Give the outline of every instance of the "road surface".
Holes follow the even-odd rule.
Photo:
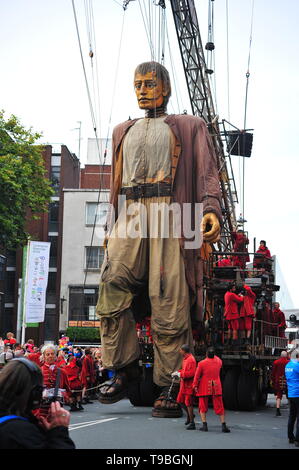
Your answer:
[[[282,417],[275,417],[275,401],[274,396],[270,395],[266,407],[253,412],[243,412],[227,411],[226,418],[227,424],[231,430],[230,434],[222,434],[219,419],[210,407],[207,417],[209,432],[205,433],[198,431],[201,422],[197,410],[195,419],[197,431],[187,431],[184,424],[185,417],[177,419],[151,418],[151,408],[143,407],[133,407],[130,402],[126,399],[112,405],[104,405],[96,401],[92,404],[84,405],[85,411],[72,413],[70,428],[70,434],[78,449],[225,449],[298,449],[288,443],[287,434],[288,406],[285,398],[282,405]]]

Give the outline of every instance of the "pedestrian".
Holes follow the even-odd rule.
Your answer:
[[[225,306],[224,313],[224,317],[228,324],[228,345],[232,345],[235,350],[239,346],[238,343],[239,319],[240,318],[239,311],[239,305],[244,302],[244,297],[236,294],[236,285],[233,283],[229,283],[227,291],[224,297]],[[231,341],[231,333],[232,335],[232,344]]]
[[[209,397],[212,397],[214,410],[216,415],[219,415],[222,426],[222,432],[229,433],[230,429],[226,426],[225,419],[225,414],[222,396],[222,388],[220,376],[220,372],[222,365],[222,360],[216,356],[214,348],[209,347],[207,351],[206,358],[198,363],[198,364],[193,382],[193,388],[196,394],[199,398],[199,410],[202,421],[202,426],[199,431],[207,432],[208,428],[206,418],[206,414],[208,410],[208,405]]]
[[[177,397],[177,402],[180,403],[185,410],[187,414],[187,419],[184,425],[188,425],[186,429],[189,430],[195,430],[194,416],[193,407],[193,393],[192,386],[195,373],[196,369],[196,361],[195,357],[191,354],[189,345],[183,344],[180,349],[180,353],[183,358],[182,367],[179,371],[172,373],[172,377],[176,377],[176,376],[180,378],[180,388],[179,393]]]
[[[285,369],[286,365],[289,361],[288,355],[286,351],[281,351],[281,358],[273,362],[271,374],[271,379],[272,385],[276,399],[276,416],[281,416],[280,407],[283,394],[287,394],[287,388],[285,374]]]
[[[286,365],[285,369],[285,373],[287,384],[288,391],[289,405],[288,435],[289,443],[294,443],[296,447],[299,447],[299,349],[295,349],[291,354],[291,359]],[[296,432],[294,436],[294,427],[296,422]]]
[[[77,360],[73,353],[69,353],[68,357],[67,364],[64,368],[64,372],[65,372],[68,378],[71,390],[72,395],[71,400],[70,411],[83,411],[84,409],[82,406],[82,384],[80,380],[80,376],[81,368],[79,364],[78,365],[79,360]]]
[[[14,338],[14,334],[12,332],[8,332],[6,335],[6,338],[8,338],[4,340],[4,344],[7,345],[13,346],[13,345],[17,343],[16,339]]]
[[[94,385],[96,377],[94,363],[92,356],[92,352],[90,348],[85,348],[85,354],[82,360],[81,381],[84,387],[83,392],[83,404],[94,403],[90,399],[91,389]]]
[[[40,368],[35,364],[24,358],[11,360],[0,372],[0,449],[75,449],[75,443],[69,438],[68,427],[70,419],[70,414],[61,408],[58,402],[51,404],[51,413],[48,421],[42,418],[39,420],[31,413],[35,408],[39,406],[42,396],[42,390],[43,378]]]

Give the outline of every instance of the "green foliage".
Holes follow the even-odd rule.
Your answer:
[[[100,340],[100,332],[99,328],[85,327],[70,327],[68,328],[67,329],[66,336],[70,337],[70,341],[85,341],[94,342],[92,341],[99,342]]]
[[[13,115],[6,120],[3,109],[0,113],[0,245],[9,249],[13,249],[25,243],[28,237],[25,228],[26,215],[29,211],[32,219],[39,219],[41,212],[48,212],[48,207],[51,197],[54,193],[51,187],[51,183],[45,176],[46,171],[42,155],[42,146],[34,144],[41,136],[40,134],[33,132],[32,128],[26,130],[21,124],[18,118]]]

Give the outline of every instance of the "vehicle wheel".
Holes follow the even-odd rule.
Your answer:
[[[142,406],[139,383],[132,383],[134,384],[129,384],[128,393],[128,397],[130,401],[133,406]]]
[[[267,403],[268,393],[264,391],[263,391],[261,392],[260,392],[258,400],[258,405],[263,406],[265,406]]]
[[[239,370],[235,368],[227,369],[224,379],[223,388],[223,399],[225,408],[231,410],[238,410],[238,405],[237,392],[238,388]]]
[[[148,368],[144,368],[142,377],[139,383],[129,384],[128,397],[131,402],[133,406],[152,406],[155,400],[159,394],[159,388],[154,384],[153,379],[153,368],[152,367]]]
[[[250,373],[242,372],[239,377],[237,392],[237,397],[240,410],[245,411],[253,411],[257,407],[259,394],[258,395],[257,378],[254,374]]]

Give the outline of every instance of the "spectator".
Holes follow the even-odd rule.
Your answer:
[[[4,342],[1,336],[0,338],[0,352],[1,354],[4,350],[5,343]]]
[[[80,375],[81,371],[80,362],[73,354],[74,353],[69,353],[68,357],[67,364],[64,368],[64,372],[65,372],[68,378],[72,392],[72,395],[70,411],[83,411],[84,409],[82,406],[82,384],[80,380]]]
[[[290,403],[289,415],[288,426],[288,437],[290,443],[294,443],[296,447],[299,447],[299,349],[295,349],[291,354],[291,360],[287,364],[285,368],[285,374],[287,383],[289,403]],[[294,436],[294,427],[296,420],[296,432]]]
[[[14,334],[12,332],[8,332],[6,336],[7,338],[8,339],[4,340],[4,344],[7,345],[13,346],[13,345],[17,343],[16,339],[14,338]]]
[[[83,392],[83,404],[94,403],[90,399],[91,394],[89,389],[93,388],[96,379],[96,375],[95,370],[94,361],[92,357],[92,352],[90,348],[85,348],[85,354],[82,360],[81,381],[84,387]]]
[[[27,352],[32,353],[33,353],[34,349],[34,341],[33,339],[29,339],[25,345],[24,346]]]
[[[56,347],[52,345],[45,345],[42,349],[43,360],[44,362],[41,368],[43,379],[44,390],[43,393],[43,397],[40,408],[33,413],[38,417],[47,417],[50,413],[51,402],[55,399],[62,401],[69,401],[71,395],[71,391],[68,379],[63,369],[58,367],[56,361]],[[54,391],[57,387],[57,397],[54,396]]]
[[[42,418],[38,420],[32,415],[32,410],[39,406],[42,396],[42,383],[43,381],[41,371],[38,366],[26,359],[22,358],[13,360],[3,368],[0,374],[0,449],[75,449],[75,446],[68,433],[68,427],[70,419],[70,414],[61,408],[58,402],[51,404],[51,414],[48,421]]]
[[[281,401],[284,393],[287,395],[287,390],[285,374],[285,369],[286,365],[289,361],[288,356],[286,351],[281,351],[281,358],[274,361],[272,368],[271,377],[272,386],[276,397],[276,416],[281,416],[280,407]]]

